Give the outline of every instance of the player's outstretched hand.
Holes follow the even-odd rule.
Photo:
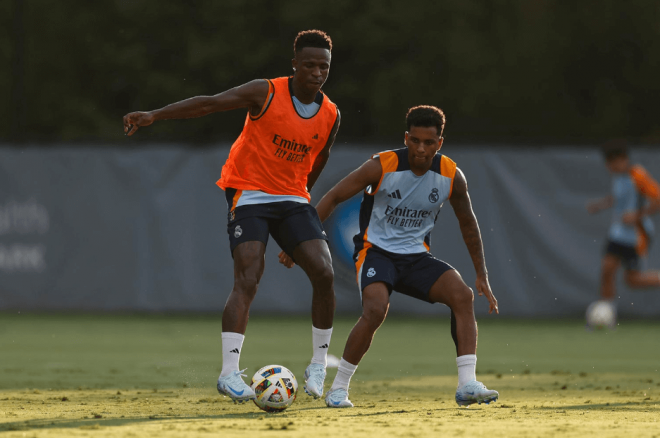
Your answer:
[[[138,127],[142,127],[151,125],[154,121],[153,115],[149,112],[133,112],[124,116],[123,120],[124,128],[124,133],[129,136],[135,133],[138,129]]]
[[[492,292],[488,279],[487,275],[477,276],[476,282],[476,286],[479,296],[485,295],[489,302],[489,314],[493,312],[493,309],[498,315],[499,313],[498,303]]]
[[[291,257],[288,255],[283,251],[281,251],[278,256],[279,258],[279,262],[288,268],[292,268],[295,264]]]

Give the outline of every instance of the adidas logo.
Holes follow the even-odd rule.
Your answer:
[[[389,194],[388,197],[396,199],[402,199],[402,197],[398,189],[397,190]]]
[[[323,345],[318,348],[325,348],[325,349],[329,348],[329,346],[327,343]]]
[[[318,139],[318,137],[319,139],[318,134],[316,134],[311,138],[314,139]]]
[[[240,354],[240,352],[238,348],[236,348],[232,350],[229,352],[232,353]]]

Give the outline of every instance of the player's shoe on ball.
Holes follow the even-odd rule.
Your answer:
[[[328,407],[335,408],[350,408],[354,406],[348,398],[348,393],[345,389],[339,388],[338,389],[330,390],[327,394],[325,398],[325,402]]]
[[[304,389],[306,393],[316,399],[321,397],[323,395],[324,387],[324,383],[326,375],[326,370],[324,365],[311,363],[307,368],[304,374],[305,384]]]
[[[500,394],[497,391],[488,389],[479,381],[474,380],[465,384],[461,387],[457,389],[455,396],[456,403],[460,406],[467,406],[476,403],[480,404],[483,403],[488,404],[497,400]]]
[[[242,403],[255,398],[255,394],[252,388],[244,382],[241,376],[247,376],[241,373],[246,369],[239,371],[235,371],[223,377],[222,376],[218,378],[217,389],[220,394],[230,397],[235,403]]]

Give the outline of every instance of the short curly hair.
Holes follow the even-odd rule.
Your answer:
[[[332,41],[329,35],[320,30],[306,30],[298,33],[294,41],[294,55],[300,52],[303,48],[308,47],[320,48],[332,51]]]
[[[617,158],[623,157],[624,158],[628,157],[628,146],[626,140],[622,139],[615,139],[607,142],[601,146],[602,153],[606,161],[608,162]]]
[[[444,112],[441,109],[434,106],[426,105],[421,105],[410,108],[408,111],[406,117],[407,130],[409,131],[412,126],[425,127],[430,127],[435,126],[439,136],[442,136],[446,119]]]

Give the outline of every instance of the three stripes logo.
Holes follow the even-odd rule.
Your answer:
[[[237,348],[234,349],[229,352],[232,353],[240,354],[240,350]]]
[[[318,348],[326,349],[330,347],[329,346],[327,343],[323,345]]]
[[[393,192],[389,194],[388,193],[388,197],[396,199],[402,199],[402,197],[398,189]]]
[[[316,134],[311,138],[314,139],[318,139],[319,138],[318,133]]]

